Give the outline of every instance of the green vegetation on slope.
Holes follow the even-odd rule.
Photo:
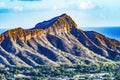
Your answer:
[[[71,66],[63,65],[59,67],[49,66],[37,66],[33,68],[31,67],[10,67],[0,68],[0,79],[10,79],[15,78],[19,80],[20,78],[20,80],[23,79],[33,79],[38,80],[47,78],[45,79],[60,78],[58,77],[63,78],[66,76],[69,77],[74,77],[76,75],[88,75],[88,76],[85,76],[85,78],[89,80],[89,78],[90,80],[89,75],[87,74],[100,73],[108,73],[110,74],[106,74],[103,76],[109,79],[112,73],[115,79],[116,78],[118,80],[120,79],[120,64],[114,64],[106,63],[102,63],[99,65],[75,65]]]

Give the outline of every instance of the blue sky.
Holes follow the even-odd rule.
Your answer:
[[[78,28],[83,27],[97,27],[114,26],[120,26],[120,0],[0,0],[0,28],[12,28],[21,27],[26,29],[31,28],[32,28],[39,22],[41,22],[45,20],[48,20],[56,16],[58,16],[64,13],[66,13],[72,17],[78,25],[80,27]]]

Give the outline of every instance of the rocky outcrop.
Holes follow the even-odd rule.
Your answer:
[[[65,32],[69,32],[70,30],[70,28],[75,27],[77,27],[76,23],[72,20],[72,17],[71,19],[68,15],[64,14],[61,14],[63,15],[54,18],[48,21],[45,21],[41,23],[38,23],[35,27],[35,28],[27,30],[21,29],[23,28],[18,28],[11,30],[6,31],[6,32],[1,35],[0,36],[0,42],[1,42],[6,38],[8,37],[13,40],[16,41],[18,38],[24,41],[29,40],[32,38],[34,38],[41,35],[52,34],[57,34]]]

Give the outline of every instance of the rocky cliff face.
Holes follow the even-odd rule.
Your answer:
[[[53,34],[57,34],[65,32],[69,32],[70,30],[70,28],[75,27],[77,27],[76,23],[72,20],[72,18],[65,14],[62,15],[57,17],[56,17],[48,21],[45,21],[41,23],[36,24],[35,28],[27,30],[25,30],[21,28],[17,28],[12,30],[8,30],[8,31],[1,35],[0,36],[0,42],[1,42],[6,38],[8,37],[13,40],[16,41],[18,38],[24,41],[31,40],[29,39],[34,38],[38,36],[38,35],[41,36],[39,35]]]
[[[29,66],[48,65],[52,65],[57,66],[65,64],[69,65],[74,64],[96,64],[102,61],[102,62],[107,61],[109,62],[111,60],[115,61],[119,61],[120,51],[120,42],[106,37],[96,32],[88,31],[83,31],[78,29],[76,24],[72,19],[71,17],[65,14],[58,16],[50,20],[42,22],[43,23],[37,23],[35,27],[31,29],[25,30],[21,28],[17,28],[12,30],[9,30],[4,33],[0,35],[0,61],[1,65],[10,66],[15,66],[13,65],[22,66]]]

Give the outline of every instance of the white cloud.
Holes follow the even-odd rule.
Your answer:
[[[26,11],[32,10],[30,11],[34,10],[32,11],[38,11],[36,10],[40,11],[45,10],[43,11],[48,10],[71,10],[69,11],[74,10],[80,10],[78,9],[84,10],[94,8],[94,6],[91,1],[92,0],[80,0],[76,1],[72,0],[68,1],[70,0],[62,0],[58,1],[54,0],[11,0],[9,3],[9,1],[5,3],[6,2],[2,2],[1,1],[0,6],[4,6],[5,8],[9,8],[13,10],[14,11],[23,11],[28,10]],[[12,1],[14,2],[11,2]],[[27,1],[29,2],[26,2]]]
[[[53,10],[57,10],[58,9],[57,6],[53,6]]]
[[[80,3],[79,8],[83,10],[89,9],[93,9],[95,6],[92,2],[91,0],[86,0],[81,2]]]
[[[42,1],[40,0],[17,0],[20,1]]]
[[[23,11],[23,7],[19,6],[15,6],[14,8],[13,6],[14,11]]]
[[[6,7],[6,6],[5,2],[0,2],[0,7],[2,7],[2,8]]]

